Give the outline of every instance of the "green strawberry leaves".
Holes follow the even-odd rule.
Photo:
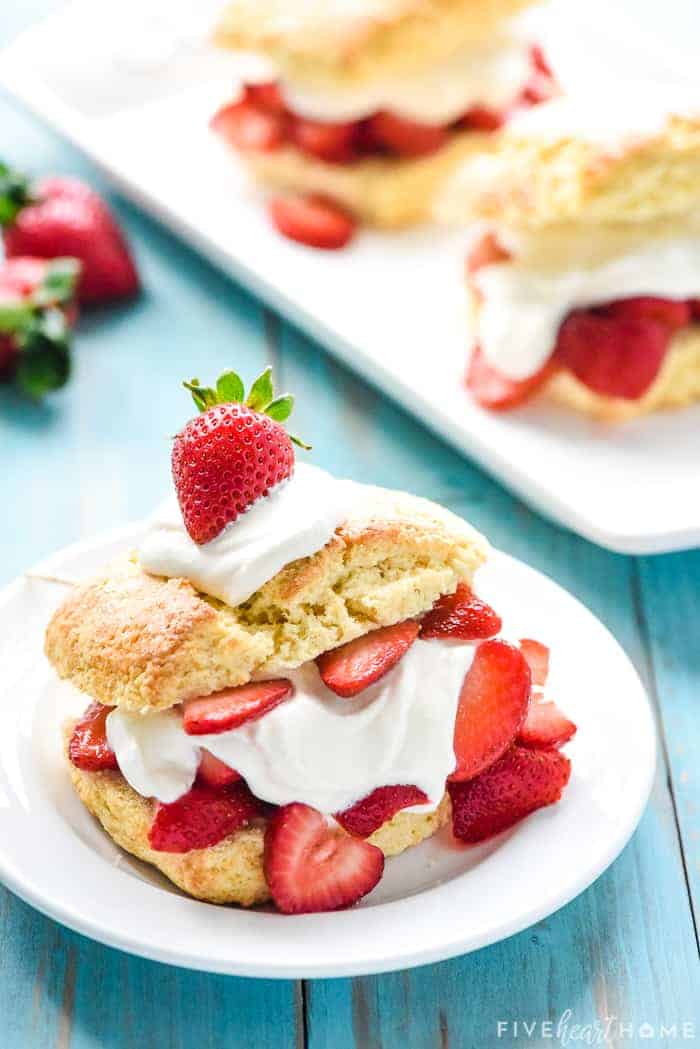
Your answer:
[[[0,161],[0,226],[5,227],[13,224],[20,210],[33,200],[30,190],[30,184],[28,178],[19,172],[14,171],[5,164]]]
[[[225,372],[218,378],[215,388],[202,386],[197,378],[183,382],[183,386],[190,391],[195,404],[201,413],[218,404],[229,403],[243,403],[252,410],[267,415],[277,422],[284,423],[291,415],[294,405],[294,397],[290,394],[285,394],[275,398],[272,377],[272,368],[268,366],[254,381],[246,399],[244,383],[238,374],[231,370]],[[310,446],[297,437],[290,434],[290,438],[297,446],[310,451]]]

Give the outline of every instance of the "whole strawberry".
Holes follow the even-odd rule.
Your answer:
[[[40,180],[33,184],[24,176],[0,163],[0,223],[7,257],[32,256],[48,259],[69,256],[79,260],[82,266],[78,295],[81,303],[98,303],[133,296],[139,289],[139,278],[123,234],[101,197],[88,186],[77,179],[57,176]]]
[[[254,382],[246,399],[243,382],[235,372],[229,370],[220,376],[214,388],[200,386],[197,379],[183,385],[190,391],[201,414],[190,421],[175,439],[172,454],[173,478],[185,526],[191,538],[198,544],[205,544],[215,538],[255,502],[293,474],[295,459],[292,442],[307,448],[298,438],[290,437],[281,424],[290,416],[294,399],[288,394],[275,398],[269,367]]]

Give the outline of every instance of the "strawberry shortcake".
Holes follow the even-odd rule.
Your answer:
[[[489,157],[463,167],[446,188],[438,209],[448,220],[479,218],[486,226],[467,258],[467,280],[474,311],[475,336],[467,371],[467,386],[481,406],[496,410],[513,408],[539,393],[601,419],[621,420],[660,409],[682,407],[700,399],[700,102],[693,106],[677,98],[677,91],[660,89],[647,103],[630,88],[613,95],[587,99],[559,98],[515,118]]]
[[[172,459],[175,494],[149,521],[139,549],[75,591],[55,613],[46,632],[46,653],[58,673],[84,694],[85,711],[64,730],[68,765],[76,793],[120,847],[154,866],[189,894],[207,901],[251,905],[272,901],[284,914],[331,910],[351,905],[371,891],[383,875],[385,859],[415,845],[449,822],[458,841],[478,843],[559,799],[570,776],[570,762],[561,750],[576,728],[543,694],[549,651],[533,639],[504,639],[499,614],[474,593],[474,575],[489,553],[485,540],[462,520],[426,499],[334,479],[319,469],[296,460],[293,442],[283,425],[292,408],[291,396],[275,397],[267,370],[246,397],[239,377],[228,371],[212,389],[188,383],[200,412],[175,438]]]
[[[285,235],[320,248],[341,247],[351,238],[357,220],[381,227],[408,226],[428,217],[436,186],[463,158],[485,147],[496,131],[515,113],[552,96],[556,86],[545,57],[510,16],[526,5],[528,0],[458,0],[378,0],[352,5],[327,4],[319,0],[282,4],[277,0],[235,0],[225,11],[217,31],[218,43],[237,54],[234,65],[243,88],[212,117],[212,129],[244,156],[256,179],[302,196],[274,199],[270,206],[272,221]]]

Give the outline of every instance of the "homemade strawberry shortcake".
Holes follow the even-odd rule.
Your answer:
[[[420,0],[371,0],[353,5],[330,4],[317,0],[281,4],[279,0],[234,0],[223,14],[216,37],[220,45],[237,53],[234,68],[243,87],[212,118],[212,129],[244,156],[255,177],[267,184],[304,195],[271,200],[271,219],[284,235],[319,248],[341,248],[350,238],[358,221],[383,227],[409,226],[428,217],[436,186],[468,155],[483,148],[512,114],[549,98],[557,89],[543,54],[511,17],[530,0]]]
[[[386,858],[422,841],[451,819],[455,837],[469,843],[482,841],[561,797],[571,766],[559,749],[576,727],[542,696],[549,653],[538,641],[500,638],[501,620],[472,590],[474,573],[489,554],[485,540],[461,519],[425,499],[335,479],[317,468],[295,461],[294,444],[282,425],[291,411],[292,397],[274,397],[268,369],[245,398],[241,380],[230,371],[211,389],[188,383],[200,412],[174,439],[172,462],[176,495],[151,517],[138,551],[107,567],[100,578],[76,590],[51,618],[45,650],[57,673],[85,693],[87,710],[66,728],[66,749],[73,785],[82,800],[120,847],[152,864],[188,893],[204,900],[252,905],[271,900],[284,913],[331,910],[351,905],[372,890],[382,876]]]
[[[465,165],[446,188],[438,209],[446,220],[480,218],[487,226],[468,257],[467,279],[474,310],[475,338],[467,373],[467,386],[480,404],[493,410],[513,408],[540,393],[593,416],[616,421],[659,409],[682,407],[700,398],[700,100],[693,106],[677,98],[677,91],[658,89],[652,97],[629,90],[589,99],[558,98],[514,119],[489,157]]]

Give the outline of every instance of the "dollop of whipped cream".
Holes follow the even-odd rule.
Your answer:
[[[339,481],[321,469],[304,463],[298,463],[291,478],[257,501],[210,542],[198,546],[187,533],[175,495],[165,501],[149,519],[146,533],[139,550],[140,564],[146,571],[156,575],[188,579],[196,588],[233,606],[239,605],[289,563],[317,552],[329,541],[338,526],[347,518],[353,503],[351,482]]]
[[[344,810],[382,785],[409,784],[422,788],[430,802],[421,810],[435,809],[442,798],[446,779],[456,764],[453,746],[454,724],[463,679],[473,660],[475,645],[418,639],[390,672],[353,700],[341,699],[325,687],[313,661],[288,674],[294,685],[294,695],[259,719],[222,733],[191,737],[183,731],[181,714],[177,709],[141,717],[114,709],[107,718],[107,738],[116,755],[122,774],[137,792],[169,804],[188,791],[193,782],[202,746],[240,773],[258,798],[276,804],[303,802],[326,814]]]
[[[406,118],[430,124],[447,124],[457,119],[474,106],[500,109],[512,103],[531,73],[530,41],[514,31],[495,35],[481,45],[461,49],[437,66],[411,74],[354,85],[312,84],[286,78],[280,78],[280,90],[291,110],[306,118],[328,122],[342,122],[362,119],[384,108]],[[234,61],[234,72],[243,82],[256,83],[278,79],[279,75],[273,64],[259,56],[240,54]]]
[[[471,278],[481,294],[476,337],[482,351],[491,364],[503,374],[515,380],[527,379],[543,366],[554,350],[560,325],[570,311],[632,297],[646,295],[677,299],[700,297],[700,224],[694,223],[670,236],[647,236],[621,231],[595,235],[591,229],[577,237],[564,234],[561,245],[568,244],[568,260],[558,268],[514,259],[482,268]]]

